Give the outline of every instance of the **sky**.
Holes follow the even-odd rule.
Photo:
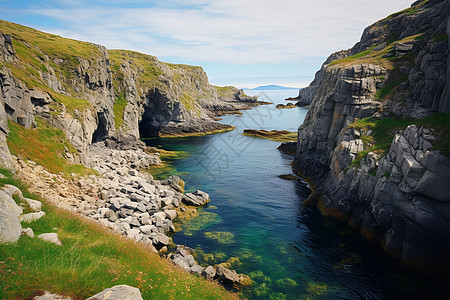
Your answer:
[[[221,0],[174,0],[156,1],[132,0],[128,1],[108,0],[0,0],[0,19],[21,24],[65,37],[101,44],[110,49],[127,49],[157,56],[161,61],[202,66],[207,73],[211,83],[222,86],[233,85],[242,88],[252,88],[260,85],[275,84],[300,88],[308,85],[325,59],[333,52],[350,48],[359,40],[365,27],[390,14],[408,7],[415,0]]]

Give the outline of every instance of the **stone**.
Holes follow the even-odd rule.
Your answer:
[[[158,244],[166,246],[170,244],[170,238],[165,235],[166,234],[159,233],[158,234],[154,234],[152,237],[153,241],[154,244],[158,245]]]
[[[95,295],[87,299],[88,300],[143,300],[143,299],[140,292],[138,288],[133,287],[126,285],[119,285],[111,288],[106,289]]]
[[[146,193],[151,194],[155,193],[156,189],[155,186],[148,183],[142,182],[144,183],[140,183],[141,189],[142,191]]]
[[[15,217],[17,217],[21,215],[23,211],[23,209],[19,206],[16,203],[12,197],[8,192],[1,190],[0,191],[0,211],[2,211],[6,213]]]
[[[144,225],[139,227],[140,231],[144,234],[149,235],[154,231],[155,228],[156,230],[156,226],[152,225]]]
[[[20,215],[18,219],[19,219],[20,222],[32,223],[31,222],[39,219],[45,216],[45,212],[41,211],[37,212]]]
[[[215,269],[211,266],[206,267],[202,272],[201,275],[206,278],[211,279],[215,277],[216,273]]]
[[[126,231],[126,235],[130,238],[135,239],[140,232],[140,230],[138,229],[130,229]]]
[[[38,234],[38,238],[44,240],[44,241],[52,243],[56,245],[60,246],[63,244],[59,241],[57,233],[44,233],[39,235]]]
[[[34,236],[35,236],[33,231],[32,228],[25,228],[23,229],[22,230],[22,234],[25,235],[30,236],[28,237],[34,238]]]
[[[21,224],[16,216],[8,211],[0,210],[0,243],[12,243],[17,241],[20,237],[22,230]]]
[[[177,217],[177,213],[176,210],[166,210],[164,211],[166,215],[166,216],[169,220],[173,220]]]
[[[216,273],[215,278],[227,284],[234,284],[239,282],[239,277],[235,270],[230,270],[226,268],[221,265],[218,265],[216,269]]]
[[[163,221],[166,217],[166,213],[161,211],[156,213],[153,216],[157,222],[158,220]]]
[[[188,264],[182,257],[178,257],[173,260],[174,264],[178,266],[186,271],[190,272],[190,268]]]
[[[70,300],[73,299],[69,297],[56,294],[53,294],[47,291],[45,291],[43,295],[37,296],[32,299],[35,300]]]
[[[42,203],[39,201],[31,199],[25,198],[25,201],[30,207],[33,211],[40,211],[42,206]]]

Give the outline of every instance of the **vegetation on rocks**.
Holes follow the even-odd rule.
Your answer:
[[[64,132],[53,127],[36,117],[37,128],[33,129],[28,129],[16,123],[9,121],[10,132],[7,138],[8,146],[12,154],[16,155],[24,159],[30,160],[34,161],[45,168],[49,171],[56,174],[61,172],[65,174],[69,174],[74,173],[84,175],[91,174],[95,174],[95,171],[79,164],[70,163],[67,159],[67,154],[72,154],[76,153],[75,148],[66,140]]]
[[[182,299],[186,298],[207,299],[234,299],[238,297],[227,292],[215,283],[198,278],[183,271],[142,244],[135,243],[98,226],[93,222],[82,218],[72,213],[55,208],[41,200],[46,217],[22,226],[32,228],[36,235],[41,233],[56,232],[63,245],[59,246],[23,235],[18,242],[10,245],[0,245],[0,298],[15,299],[25,299],[41,293],[45,290],[69,296],[75,299],[84,299],[114,285],[125,284],[139,288],[144,299]],[[25,191],[25,187],[14,179],[8,171],[1,169],[0,173],[8,177],[0,180],[1,184],[13,184],[23,189],[25,197],[37,199]]]
[[[409,125],[413,124],[427,128],[433,128],[441,137],[435,141],[433,145],[436,149],[441,151],[445,156],[450,157],[450,118],[448,114],[436,113],[427,117],[419,119],[405,118],[399,118],[391,117],[379,120],[368,118],[361,119],[356,121],[348,127],[361,132],[361,138],[364,144],[364,151],[360,151],[357,156],[352,162],[350,167],[358,167],[362,159],[364,159],[369,152],[373,152],[382,156],[389,150],[393,138],[397,132],[404,129]],[[370,129],[373,133],[366,135]]]
[[[267,139],[279,142],[297,141],[297,134],[296,132],[292,132],[285,130],[273,130],[271,131],[261,130],[245,129],[243,135],[254,137]]]

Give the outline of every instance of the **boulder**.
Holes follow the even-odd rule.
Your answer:
[[[209,196],[207,193],[197,190],[196,192],[192,193],[186,193],[183,197],[182,201],[188,205],[195,206],[200,206],[206,204],[208,201],[209,203]]]
[[[236,271],[227,269],[221,265],[218,265],[216,269],[216,273],[215,278],[227,284],[235,284],[239,282],[239,277]]]
[[[63,245],[62,244],[59,240],[57,234],[58,233],[45,233],[38,235],[38,238],[43,240],[47,242],[53,243],[59,246]]]
[[[215,269],[211,266],[209,266],[203,270],[201,274],[202,276],[206,278],[211,279],[215,277],[216,273]]]
[[[18,219],[19,219],[20,222],[32,223],[30,222],[37,220],[41,218],[45,215],[45,212],[41,211],[38,212],[31,213],[20,215]]]
[[[143,299],[140,292],[138,288],[136,288],[126,285],[119,285],[111,288],[106,289],[99,293],[87,299],[88,300],[143,300]]]
[[[12,243],[17,241],[20,237],[22,230],[21,224],[16,216],[8,211],[0,210],[0,243]]]
[[[174,210],[167,210],[165,211],[164,211],[166,215],[167,218],[171,220],[174,220],[177,216],[177,212]]]
[[[33,211],[40,211],[42,207],[42,203],[39,201],[31,199],[25,198],[25,201]]]
[[[0,212],[2,211],[12,216],[17,217],[21,215],[23,211],[22,208],[18,206],[12,197],[11,194],[5,191],[0,190]]]

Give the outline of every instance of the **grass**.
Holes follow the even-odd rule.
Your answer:
[[[186,92],[184,92],[182,96],[179,99],[179,100],[184,106],[188,111],[192,111],[196,113],[197,116],[200,116],[200,111],[197,106],[197,101]]]
[[[32,160],[42,166],[49,171],[56,174],[60,172],[67,174],[74,173],[84,175],[95,174],[95,171],[82,165],[70,163],[65,156],[66,149],[71,153],[76,153],[76,149],[66,140],[65,135],[62,130],[55,129],[45,122],[36,117],[37,129],[28,129],[16,123],[9,121],[10,132],[7,138],[8,146],[12,154],[16,155],[22,158]]]
[[[127,107],[128,102],[125,98],[123,91],[120,95],[116,95],[116,100],[113,106],[114,119],[115,123],[115,129],[119,129],[122,124],[124,123],[123,116],[126,105]]]
[[[392,14],[381,21],[384,21],[389,20],[397,17],[403,14],[406,15],[410,15],[419,13],[421,8],[430,0],[426,0],[422,2],[415,6],[407,8],[403,10]]]
[[[450,157],[450,114],[440,113],[436,113],[427,117],[419,119],[405,118],[395,118],[391,117],[380,120],[376,120],[368,118],[358,120],[349,126],[350,127],[362,132],[367,132],[370,128],[374,133],[370,136],[368,136],[363,133],[361,137],[363,140],[365,150],[358,153],[356,158],[352,162],[350,167],[359,167],[362,159],[364,159],[370,151],[382,156],[390,149],[395,130],[404,130],[409,125],[413,124],[427,128],[434,128],[441,138],[433,143],[434,148],[440,151],[444,156]]]
[[[217,91],[221,97],[228,98],[233,98],[235,94],[236,94],[238,90],[234,87],[230,86],[226,86],[222,87],[218,86],[214,86],[214,87]]]
[[[6,245],[0,245],[0,299],[27,299],[45,290],[69,296],[75,299],[84,299],[114,285],[125,284],[139,288],[144,299],[237,299],[236,295],[230,293],[216,283],[208,281],[182,271],[167,260],[150,251],[145,245],[132,242],[74,214],[54,207],[41,200],[46,216],[25,226],[31,227],[36,235],[48,232],[56,232],[63,245],[58,246],[23,235],[17,243]],[[0,169],[0,173],[7,175],[8,179],[0,179],[0,182],[14,183],[23,190],[26,197],[35,198],[25,191],[25,187],[14,179],[7,170]]]
[[[403,74],[396,77],[396,78],[392,80],[382,88],[378,90],[377,91],[375,97],[376,100],[383,100],[397,87],[408,79],[408,75],[407,74]]]
[[[374,51],[375,45],[374,45],[363,51],[355,55],[335,60],[329,63],[328,66],[341,65],[349,65],[367,63],[371,63],[379,65],[389,70],[393,70],[395,66],[394,65],[395,60],[401,59],[402,61],[407,59],[412,60],[412,58],[408,56],[404,57],[390,57],[388,58],[384,56],[392,51],[395,44],[400,43],[405,43],[410,42],[423,35],[421,34],[415,34],[417,35],[412,35],[399,40],[396,38],[388,39],[386,42],[386,46],[382,49]]]
[[[259,138],[262,138],[280,142],[297,141],[297,132],[292,132],[285,130],[273,130],[271,131],[261,130],[245,129],[243,135]]]

